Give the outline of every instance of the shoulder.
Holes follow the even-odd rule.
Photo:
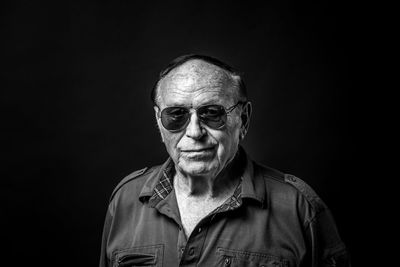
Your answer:
[[[313,189],[310,185],[308,185],[305,181],[294,175],[282,172],[278,170],[265,166],[256,163],[258,172],[263,176],[266,188],[267,197],[272,201],[275,199],[277,201],[285,201],[295,203],[302,208],[306,209],[310,209],[310,212],[314,214],[318,213],[326,208],[325,204]]]
[[[314,210],[315,213],[318,213],[326,208],[325,204],[315,191],[314,192],[313,188],[304,181],[298,177],[295,176],[291,174],[285,174],[285,179],[284,177],[285,182],[294,188],[298,191],[300,195],[304,197]]]
[[[159,168],[159,166],[155,166],[150,168],[148,167],[143,168],[135,171],[124,177],[117,185],[114,189],[110,197],[109,201],[111,202],[117,194],[121,191],[131,188],[140,188],[140,185],[143,185],[149,175],[155,171]]]

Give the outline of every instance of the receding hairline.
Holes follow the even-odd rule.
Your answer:
[[[232,85],[235,89],[235,95],[240,98],[238,79],[241,79],[236,75],[232,74],[220,67],[209,63],[199,59],[194,59],[188,61],[177,67],[173,69],[166,75],[161,79],[158,82],[156,90],[156,100],[159,101],[161,96],[160,89],[164,87],[167,83],[173,82],[181,77],[193,77],[200,80],[204,77],[206,77],[206,82],[209,82],[211,84],[217,84]]]
[[[159,92],[161,82],[171,74],[173,75],[186,65],[198,61],[198,65],[211,66],[219,70],[226,75],[230,79],[237,91],[237,97],[243,101],[247,101],[247,91],[241,74],[225,63],[217,59],[207,56],[192,54],[179,57],[170,62],[166,68],[161,71],[159,78],[153,87],[151,94],[151,99],[156,106],[160,96],[158,90]]]

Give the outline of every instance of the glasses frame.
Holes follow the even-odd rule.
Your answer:
[[[209,106],[219,106],[223,108],[225,112],[226,113],[221,116],[226,116],[234,110],[237,106],[241,105],[245,105],[249,102],[247,101],[238,101],[237,103],[230,107],[226,108],[224,106],[216,104],[209,104],[200,106],[196,108],[188,108],[180,106],[175,106],[165,107],[165,108],[161,110],[159,106],[156,105],[158,109],[157,116],[161,119],[161,123],[164,128],[165,129],[171,132],[179,132],[186,128],[190,120],[190,115],[184,124],[178,129],[174,130],[170,130],[166,128],[161,117],[162,117],[162,113],[165,109],[170,108],[182,108],[186,109],[189,111],[193,109],[198,117],[200,122],[201,123],[213,129],[218,130],[222,128],[226,125],[226,121],[220,126],[216,128],[208,125],[206,121],[202,119],[202,117],[197,114],[199,108],[200,109]]]

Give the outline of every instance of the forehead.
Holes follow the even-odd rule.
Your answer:
[[[191,60],[174,69],[165,77],[160,81],[158,89],[158,98],[161,104],[172,105],[172,104],[193,105],[193,106],[201,104],[215,102],[215,103],[230,102],[237,98],[238,92],[237,84],[229,73],[219,67],[200,60]]]

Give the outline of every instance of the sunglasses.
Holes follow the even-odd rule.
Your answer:
[[[235,109],[239,105],[247,103],[240,101],[234,105],[226,109],[220,105],[209,105],[201,106],[196,109],[195,110],[200,122],[204,124],[213,129],[221,129],[226,123],[227,119],[227,115]],[[167,107],[162,110],[160,116],[163,127],[171,132],[175,132],[183,130],[187,125],[189,121],[190,117],[190,109],[185,107]]]

